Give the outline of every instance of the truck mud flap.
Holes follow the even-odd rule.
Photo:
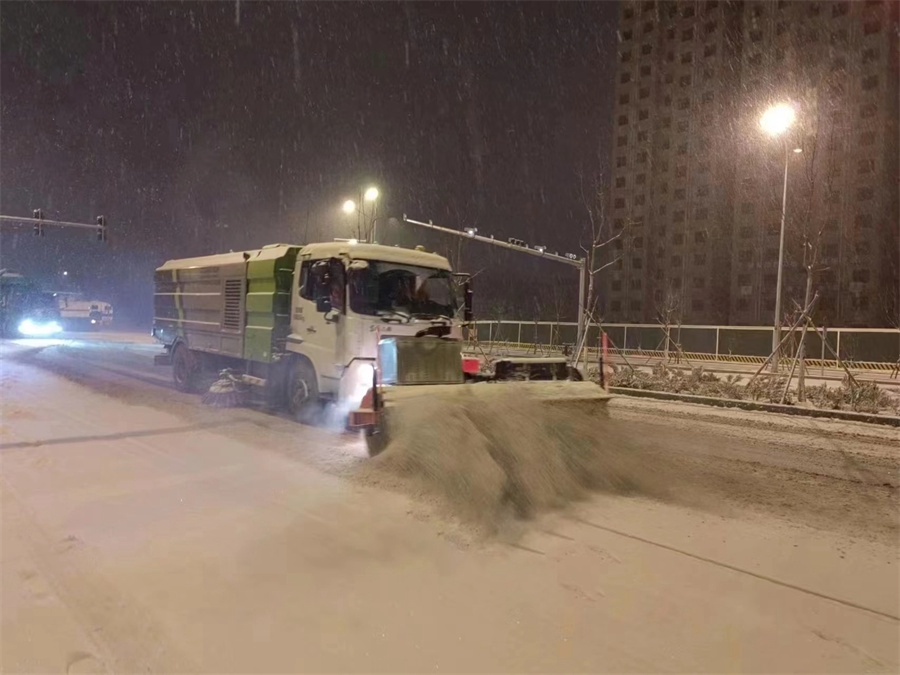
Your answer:
[[[171,354],[167,353],[165,354],[160,354],[154,355],[154,365],[159,366],[172,366],[172,358]]]

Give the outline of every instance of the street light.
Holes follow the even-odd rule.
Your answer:
[[[379,196],[379,190],[375,187],[369,187],[366,191],[364,195],[365,201],[373,201],[377,200]]]
[[[789,159],[790,155],[787,140],[783,139],[783,143],[785,156],[782,205],[779,239],[779,247],[774,318],[774,328],[772,342],[772,350],[773,354],[771,364],[773,373],[778,371],[781,336],[781,305],[785,231]],[[778,104],[767,109],[760,119],[760,127],[769,135],[773,137],[781,136],[793,125],[796,115],[793,107],[787,104]],[[794,148],[795,153],[801,152],[801,148]]]
[[[356,203],[352,200],[348,199],[343,203],[342,208],[345,214],[352,214],[356,209]]]

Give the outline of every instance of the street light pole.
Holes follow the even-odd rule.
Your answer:
[[[779,240],[779,247],[774,318],[774,327],[772,343],[773,354],[772,365],[772,372],[777,372],[779,365],[781,334],[781,309],[785,234],[789,157],[788,145],[785,139],[784,144],[785,163],[784,168],[783,191]]]
[[[787,104],[778,104],[767,109],[760,119],[760,127],[769,135],[775,137],[782,136],[785,158],[782,204],[779,239],[779,248],[775,304],[773,325],[771,369],[777,373],[781,346],[781,305],[786,217],[789,152],[787,140],[783,135],[793,125],[796,116],[793,107]]]

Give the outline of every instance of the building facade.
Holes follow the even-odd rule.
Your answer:
[[[615,243],[618,260],[607,277],[604,314],[609,321],[634,322],[678,321],[693,324],[768,324],[773,322],[785,164],[788,176],[783,305],[785,315],[804,303],[809,276],[811,298],[817,291],[816,316],[827,325],[870,326],[897,323],[900,249],[898,209],[898,142],[897,3],[883,2],[708,2],[624,2],[621,8],[609,211],[613,229],[623,235]],[[779,138],[765,136],[758,121],[768,106],[786,101],[796,110],[796,123]]]

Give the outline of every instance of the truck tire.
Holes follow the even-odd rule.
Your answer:
[[[321,407],[315,370],[310,362],[302,358],[296,358],[291,366],[287,384],[287,408],[289,413],[300,422],[307,424],[313,424],[318,420]]]
[[[185,344],[179,343],[175,348],[172,355],[173,371],[173,380],[175,385],[178,390],[186,393],[193,393],[196,391],[198,378],[200,371],[199,363],[194,354],[189,350]]]

